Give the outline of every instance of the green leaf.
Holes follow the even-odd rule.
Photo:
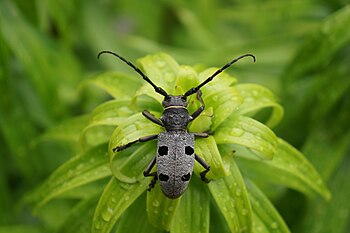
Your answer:
[[[280,122],[283,117],[284,112],[282,106],[277,103],[275,97],[271,91],[264,87],[260,85],[254,84],[240,84],[236,86],[239,93],[243,98],[243,102],[235,112],[235,114],[240,114],[245,115],[249,114],[254,113],[264,108],[271,107],[272,111],[270,118],[267,120],[266,125],[270,127],[274,127]]]
[[[182,95],[191,88],[196,86],[199,84],[198,80],[198,76],[196,71],[191,67],[189,66],[182,65],[179,67],[179,71],[176,79],[174,83],[174,92],[170,94],[177,95]]]
[[[5,226],[0,226],[0,233],[10,233],[8,232],[15,233],[24,233],[22,232],[29,233],[42,233],[43,231],[38,227],[33,226],[29,225],[25,225],[15,224],[17,225]]]
[[[40,206],[44,204],[53,198],[61,194],[77,187],[97,180],[108,176],[111,174],[110,170],[108,166],[108,159],[106,150],[108,145],[104,144],[93,148],[75,157],[68,161],[56,170],[42,186],[33,194],[32,193],[32,198],[37,199],[39,203],[38,206]]]
[[[341,233],[348,232],[349,227],[350,207],[350,201],[349,203],[350,190],[349,174],[350,158],[348,152],[343,161],[339,165],[330,178],[328,184],[332,194],[332,199],[328,201],[320,198],[315,198],[307,207],[305,213],[305,217],[298,228],[297,227],[298,232],[317,233],[326,233],[330,232],[335,233]]]
[[[41,30],[37,30],[22,14],[13,1],[4,0],[0,2],[0,33],[2,41],[11,52],[17,60],[20,69],[24,69],[27,75],[25,78],[30,82],[30,86],[31,94],[21,93],[26,95],[24,101],[28,101],[26,107],[40,123],[46,126],[52,123],[52,118],[57,113],[61,114],[66,112],[67,108],[64,103],[73,103],[77,97],[76,92],[73,87],[81,75],[77,61],[73,57],[71,53],[60,45],[55,43],[49,36],[44,34]]]
[[[131,76],[127,74],[115,72],[109,72],[107,73],[99,74],[97,76],[82,83],[82,85],[92,84],[104,90],[112,96],[117,99],[127,99],[131,97],[143,83],[142,78],[136,77]]]
[[[146,179],[140,183],[130,184],[124,183],[115,179],[113,176],[110,181],[106,187],[100,199],[96,208],[93,220],[92,233],[109,233],[112,229],[116,222],[128,207],[146,190],[148,181]]]
[[[189,132],[210,132],[211,127],[212,123],[213,113],[213,109],[212,107],[208,107],[210,108],[206,108],[193,122],[192,121],[189,127]]]
[[[214,201],[211,201],[210,210],[210,232],[211,232],[230,233],[232,233],[231,232],[225,219],[220,210]]]
[[[235,144],[243,146],[251,150],[262,159],[272,159],[276,152],[277,146],[277,138],[273,132],[273,131],[263,124],[251,118],[238,115],[231,115],[216,131],[214,136],[217,144]]]
[[[220,153],[217,147],[217,145],[213,136],[209,136],[208,138],[198,139],[195,140],[195,151],[198,156],[199,156],[210,165],[210,170],[207,174],[207,178],[212,179],[216,179],[221,177],[226,176],[229,174],[228,168],[224,166]],[[200,174],[204,169],[200,164],[196,162],[195,165],[194,170],[196,174]]]
[[[159,233],[164,231],[154,227],[148,220],[147,214],[146,211],[146,193],[143,193],[125,212],[119,221],[117,225],[117,229],[116,233],[134,232],[141,233]]]
[[[249,197],[253,212],[253,232],[265,232],[269,233],[273,232],[284,233],[289,233],[290,231],[280,215],[266,196],[260,190],[252,181],[246,180],[246,184],[248,191]]]
[[[115,127],[120,124],[128,117],[134,113],[130,106],[130,100],[111,100],[100,105],[91,113],[90,118],[88,123],[81,133],[81,139],[84,146],[89,145],[96,145],[108,141]]]
[[[303,79],[305,83],[304,77],[307,73],[310,78],[310,72],[317,70],[327,64],[332,57],[341,49],[348,45],[350,41],[350,32],[348,29],[348,25],[350,25],[350,6],[347,6],[336,12],[326,19],[317,32],[312,34],[299,49],[299,50],[293,61],[285,71],[285,76],[288,81]]]
[[[232,87],[220,87],[222,88],[215,90],[217,91],[211,91],[211,93],[204,93],[203,96],[206,106],[214,108],[213,109],[213,114],[211,131],[215,131],[217,127],[227,119],[241,104],[243,100],[242,99],[239,93],[236,88]]]
[[[66,217],[64,222],[61,225],[55,232],[56,233],[85,233],[90,231],[91,229],[91,223],[93,216],[94,212],[94,208],[90,208],[96,205],[98,200],[98,195],[92,195],[92,196],[79,202],[69,213]]]
[[[132,183],[146,179],[143,174],[143,172],[156,154],[156,141],[151,142],[146,142],[135,145],[134,144],[132,148],[124,150],[118,153],[111,162],[111,169],[113,174],[117,179],[127,183]]]
[[[151,191],[147,193],[147,206],[146,208],[149,220],[155,227],[169,231],[174,215],[176,212],[179,204],[182,197],[175,199],[170,199],[166,197],[160,189],[159,182]]]
[[[252,228],[252,212],[247,191],[243,180],[240,172],[234,160],[232,158],[230,161],[230,170],[231,174],[225,177],[211,181],[208,185],[210,191],[218,207],[222,213],[232,233],[239,232],[251,232]]]
[[[110,140],[109,146],[109,150],[111,162],[118,153],[113,153],[113,149],[117,146],[124,145],[135,140],[137,140],[141,137],[157,134],[163,131],[163,128],[153,123],[147,119],[139,113],[138,113],[128,118],[121,124],[116,129],[113,133]]]
[[[210,198],[209,193],[206,188],[205,189],[206,184],[197,178],[192,178],[188,189],[183,195],[179,206],[176,211],[170,230],[171,233],[189,233],[196,232],[209,233]]]
[[[297,150],[286,142],[281,139],[278,139],[278,148],[272,161],[265,161],[249,159],[245,156],[239,159],[239,164],[248,176],[257,179],[262,179],[265,181],[281,184],[298,190],[308,195],[312,196],[317,193],[323,196],[324,198],[329,199],[331,194],[323,182],[321,177],[310,162]]]
[[[211,93],[211,91],[216,92],[222,88],[233,86],[237,83],[237,79],[224,72],[222,73],[221,73],[215,77],[214,81],[209,82],[207,85],[203,86],[203,92]],[[216,72],[219,68],[212,67],[207,69],[206,69],[199,73],[198,78],[200,83],[202,82],[208,78]]]
[[[152,81],[155,85],[161,87],[169,94],[174,93],[174,83],[179,72],[180,67],[176,61],[170,56],[164,53],[157,53],[159,54],[149,55],[138,60],[138,62],[141,66],[145,73]],[[152,90],[151,96],[154,94],[160,96]],[[147,85],[148,87],[152,87],[148,84]]]
[[[77,142],[79,141],[79,140],[82,129],[87,125],[89,120],[89,116],[87,115],[83,115],[77,117],[71,118],[65,121],[50,129],[42,135],[39,137],[35,139],[34,143],[36,144],[42,142],[40,141],[57,140]]]

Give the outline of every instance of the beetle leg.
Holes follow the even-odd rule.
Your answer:
[[[143,116],[144,116],[148,119],[154,123],[164,127],[164,124],[157,118],[147,110],[145,110],[142,112]]]
[[[196,154],[195,155],[195,160],[201,164],[205,169],[205,170],[200,173],[201,180],[207,183],[209,183],[209,180],[204,176],[206,176],[206,172],[207,174],[210,170],[210,166],[200,157]]]
[[[145,177],[153,176],[153,178],[150,183],[149,186],[148,191],[149,191],[155,186],[156,182],[158,179],[157,172],[154,172],[150,173],[150,172],[156,163],[156,157],[154,157],[151,162],[147,167],[145,171],[143,173]]]
[[[152,140],[157,138],[158,136],[158,134],[154,135],[151,135],[143,137],[140,138],[134,141],[128,143],[124,145],[118,146],[114,148],[113,147],[113,152],[117,151],[118,152],[123,150],[129,147],[138,142],[144,142]]]
[[[202,111],[204,110],[205,106],[204,102],[201,96],[202,94],[203,93],[199,90],[198,89],[196,97],[198,101],[202,104],[201,105],[191,116],[191,121],[192,121],[199,116]]]

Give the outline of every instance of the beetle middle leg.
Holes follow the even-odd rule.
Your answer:
[[[156,182],[158,179],[157,172],[153,172],[151,173],[152,168],[153,168],[156,163],[156,157],[154,157],[151,162],[147,167],[145,171],[143,173],[145,177],[153,176],[153,178],[150,183],[149,186],[148,191],[149,191],[155,186]]]
[[[117,151],[118,152],[123,150],[129,147],[138,142],[144,142],[152,140],[157,138],[158,136],[158,134],[154,135],[151,135],[143,137],[140,138],[134,141],[128,143],[124,145],[118,146],[114,148],[113,147],[113,152]]]
[[[209,180],[205,177],[206,175],[210,170],[210,166],[200,157],[196,154],[195,155],[195,160],[201,164],[201,165],[206,169],[200,173],[201,180],[207,183],[209,183]]]

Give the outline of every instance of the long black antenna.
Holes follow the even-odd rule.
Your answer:
[[[196,87],[190,89],[183,95],[186,97],[191,95],[195,93],[203,86],[209,82],[213,80],[213,78],[219,74],[234,63],[243,58],[248,56],[252,57],[254,62],[256,61],[256,59],[254,55],[250,54],[245,54],[235,59],[228,63],[218,70],[208,78]]]
[[[160,87],[156,86],[143,72],[133,64],[132,63],[121,56],[113,52],[109,51],[103,51],[98,54],[98,58],[99,58],[101,54],[105,54],[105,53],[114,55],[127,64],[132,67],[135,71],[141,75],[143,79],[151,85],[153,85],[152,86],[156,92],[164,96],[168,96],[168,95],[165,90],[164,90]]]

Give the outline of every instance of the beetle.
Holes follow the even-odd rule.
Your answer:
[[[254,62],[256,59],[254,55],[250,54],[243,55],[231,61],[218,70],[197,86],[190,89],[182,95],[170,95],[163,89],[155,84],[137,67],[132,63],[116,53],[109,51],[103,51],[98,54],[98,59],[101,54],[110,54],[115,56],[134,69],[137,73],[141,75],[143,79],[153,87],[155,91],[164,97],[162,104],[164,109],[161,118],[157,118],[146,109],[141,114],[154,123],[164,127],[166,131],[155,135],[146,136],[130,142],[126,144],[115,147],[112,152],[119,152],[139,142],[144,142],[157,139],[157,153],[143,173],[145,177],[153,177],[149,185],[149,191],[153,188],[158,180],[162,191],[164,195],[171,199],[175,199],[181,196],[185,191],[192,176],[195,159],[204,169],[200,174],[201,180],[207,183],[210,181],[205,176],[210,170],[210,166],[199,156],[195,152],[194,143],[196,138],[205,138],[209,136],[208,132],[192,133],[187,131],[188,124],[198,117],[204,109],[205,105],[202,98],[201,88],[212,80],[216,76],[237,61],[245,57],[252,57]],[[190,114],[187,109],[187,97],[196,93],[196,99],[200,102],[200,106],[194,113]],[[157,164],[157,172],[151,172],[152,168]]]

